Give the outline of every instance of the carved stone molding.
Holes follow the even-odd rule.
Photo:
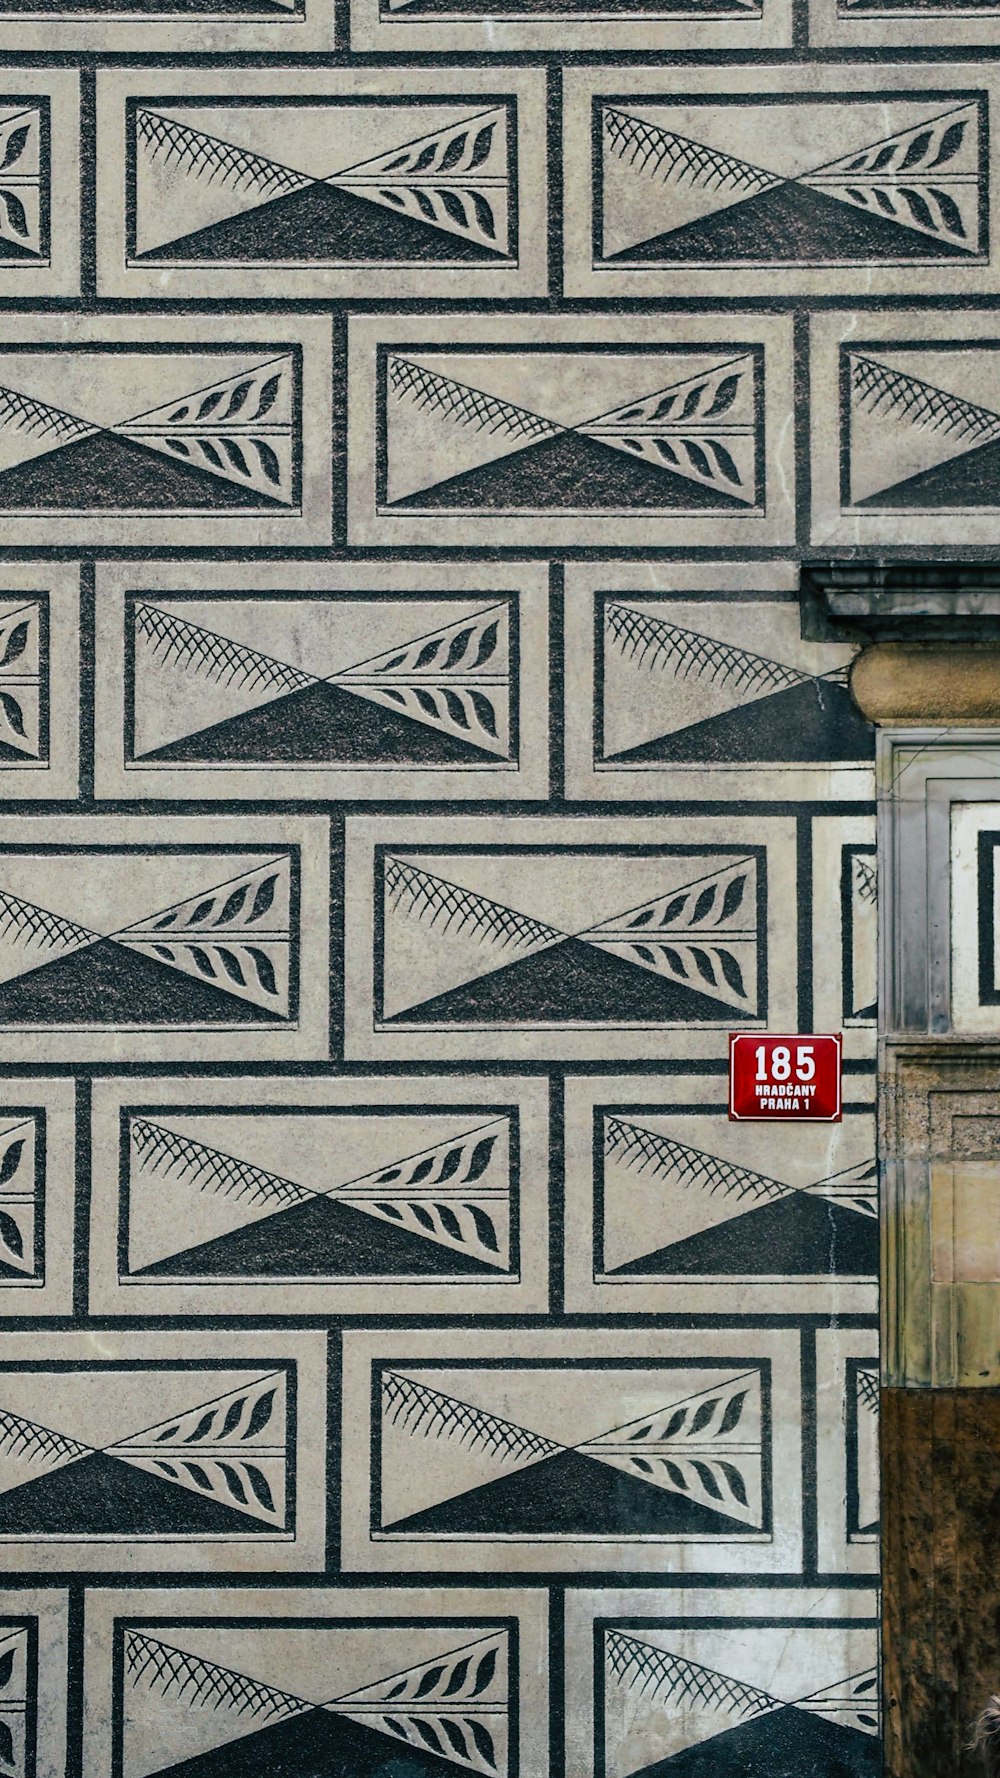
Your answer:
[[[1000,1146],[1000,1045],[949,1041],[886,1043],[883,1060],[881,1112],[884,1165],[883,1256],[883,1379],[888,1386],[989,1387],[1000,1386],[1000,1227],[996,1155]]]

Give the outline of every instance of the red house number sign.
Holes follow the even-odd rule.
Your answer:
[[[842,1113],[841,1074],[842,1035],[838,1034],[762,1035],[758,1033],[730,1033],[729,1114],[731,1120],[781,1120],[840,1121]]]

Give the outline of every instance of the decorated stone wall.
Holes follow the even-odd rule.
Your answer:
[[[853,646],[801,621],[803,562],[988,548],[1000,514],[1000,354],[990,152],[998,23],[992,5],[927,0],[591,0],[0,0],[0,1778],[743,1778],[873,1778],[879,1769],[874,737],[846,687]],[[844,1121],[834,1126],[729,1123],[725,1066],[729,1031],[844,1032]]]

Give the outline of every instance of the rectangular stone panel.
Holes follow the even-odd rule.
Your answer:
[[[323,1314],[421,1315],[544,1313],[548,1304],[548,1087],[543,1079],[452,1076],[255,1079],[250,1105],[245,1080],[190,1077],[97,1081],[93,1092],[90,1310],[139,1317],[161,1313],[200,1314]]]
[[[810,360],[812,396],[812,539],[814,544],[895,545],[992,545],[1000,536],[1000,333],[991,314],[962,310],[929,310],[866,316],[835,312],[812,316]]]
[[[10,64],[0,72],[0,301],[78,295],[80,287],[80,102],[78,73],[68,69],[25,69]]]
[[[566,1710],[571,1771],[591,1778],[656,1778],[672,1769],[726,1774],[753,1770],[840,1771],[875,1776],[880,1762],[879,1605],[874,1589],[768,1587],[749,1589],[686,1586],[675,1589],[574,1590],[568,1597],[566,1628]]]
[[[672,1075],[570,1078],[566,1084],[566,1302],[575,1311],[614,1313],[872,1313],[876,1310],[879,1257],[878,1186],[871,1078],[847,1076],[842,1124],[730,1123],[726,1075]]]
[[[790,45],[793,12],[787,0],[625,0],[613,12],[596,0],[573,6],[568,0],[504,0],[500,7],[483,0],[351,0],[351,49],[364,52],[374,50],[393,55],[426,52],[472,51],[489,53],[545,50],[563,52],[612,50],[640,56],[644,51],[679,52],[723,48],[737,53]]]
[[[330,323],[319,317],[280,315],[75,319],[70,342],[57,318],[17,314],[8,318],[0,348],[0,544],[9,545],[235,544],[264,546],[329,542],[331,525],[330,408],[331,392]]]
[[[130,1058],[205,1060],[323,1057],[328,1046],[328,826],[321,817],[123,818],[117,817],[0,818],[0,1059],[51,1062]]]
[[[0,1757],[13,1778],[61,1778],[67,1763],[67,1667],[68,1645],[67,1597],[64,1591],[19,1588],[0,1592]]]
[[[748,1574],[796,1571],[801,1561],[801,1468],[798,1336],[787,1331],[734,1327],[653,1332],[576,1330],[526,1333],[347,1332],[344,1339],[342,1490],[342,1560],[348,1570],[448,1572],[687,1569]]]
[[[545,84],[541,70],[386,70],[378,82],[356,71],[217,70],[103,70],[99,78],[99,282],[102,295],[150,298],[309,298],[458,296],[498,299],[546,294]]]
[[[956,1032],[995,1036],[1000,1029],[1000,803],[980,802],[954,803],[950,810],[950,968],[952,1021]]]
[[[0,564],[0,792],[6,801],[62,799],[75,796],[78,786],[80,573],[74,564],[14,562]]]
[[[332,0],[4,0],[0,8],[0,51],[48,53],[74,51],[143,54],[173,50],[226,56],[234,51],[274,54],[332,50],[334,25]]]
[[[812,883],[813,1027],[823,1031],[844,1031],[844,1059],[857,1060],[875,1055],[878,993],[878,883],[875,816],[817,816],[811,821]]]
[[[794,464],[787,418],[792,402],[790,317],[727,314],[638,317],[609,322],[575,317],[418,316],[351,318],[348,460],[348,541],[353,545],[458,545],[474,533],[478,544],[548,547],[587,545],[727,545],[739,548],[794,541]]]
[[[0,1315],[16,1317],[72,1313],[73,1301],[73,1262],[75,1226],[75,1142],[74,1087],[72,1081],[18,1076],[0,1080]]]
[[[878,1435],[880,1384],[877,1330],[818,1328],[816,1335],[818,1563],[822,1572],[877,1573],[879,1566],[879,1440]]]
[[[323,1559],[325,1515],[325,1336],[271,1329],[246,1334],[198,1333],[59,1334],[39,1332],[7,1335],[0,1384],[4,1445],[0,1475],[0,1571],[13,1576],[21,1572],[272,1571],[315,1568]]]
[[[808,33],[811,46],[863,52],[873,56],[893,50],[954,48],[965,55],[981,47],[991,53],[1000,41],[1000,10],[994,0],[929,0],[923,5],[914,0],[810,0]]]
[[[866,295],[967,296],[1000,288],[995,249],[997,202],[990,155],[999,85],[982,61],[930,67],[789,66],[692,70],[679,80],[675,70],[571,69],[566,73],[565,215],[568,294],[592,298],[769,295],[852,295],[863,286]]]
[[[289,561],[264,564],[101,564],[98,570],[96,677],[96,791],[100,797],[263,799],[314,797],[509,800],[544,797],[548,790],[548,601],[546,569],[534,564],[368,563],[329,566]]]
[[[814,642],[802,639],[797,568],[787,563],[568,563],[565,614],[565,742],[567,785],[575,799],[752,801],[765,798],[870,799],[874,796],[874,731],[853,705],[846,678],[856,650],[852,644]]]
[[[289,1590],[245,1586],[214,1589],[105,1590],[88,1594],[83,1777],[156,1778],[191,1763],[221,1773],[239,1762],[258,1771],[343,1772],[362,1778],[399,1769],[473,1772],[485,1778],[546,1778],[548,1767],[547,1682],[547,1596],[543,1589],[456,1588],[434,1594],[424,1589],[327,1587]]]
[[[729,1028],[794,1029],[797,920],[794,824],[786,818],[519,819],[394,817],[348,817],[345,877],[345,1055],[350,1059],[562,1059],[725,1057]]]

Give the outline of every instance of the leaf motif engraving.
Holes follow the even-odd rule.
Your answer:
[[[724,921],[730,919],[741,904],[747,881],[746,874],[731,879],[726,889],[720,919]]]
[[[476,1228],[477,1234],[482,1245],[494,1253],[499,1251],[495,1230],[491,1219],[481,1207],[470,1203],[467,1208]]]
[[[473,633],[471,625],[454,633],[444,663],[444,670],[451,670],[461,658],[465,651]]]
[[[695,1460],[693,1466],[706,1493],[712,1498],[718,1500],[723,1500],[723,1492],[709,1465],[699,1460]]]
[[[254,438],[253,442],[258,453],[263,471],[268,480],[276,485],[280,485],[281,477],[280,466],[278,458],[272,447],[263,440]]]
[[[265,416],[275,404],[280,386],[280,374],[275,374],[266,381],[260,391],[257,408],[253,418],[258,421]]]
[[[701,1431],[709,1424],[719,1403],[719,1397],[713,1397],[701,1403],[698,1408],[691,1423],[689,1430],[692,1436]]]
[[[898,167],[898,171],[906,171],[919,164],[925,155],[930,145],[932,138],[932,133],[929,129],[919,133],[912,138]]]
[[[5,1722],[0,1722],[0,1761],[12,1771],[15,1767],[15,1755],[13,1735],[10,1725]]]
[[[7,633],[2,656],[0,660],[0,667],[6,667],[23,655],[27,646],[29,633],[29,625],[27,620],[22,620]]]
[[[16,1650],[9,1648],[0,1657],[0,1690],[5,1690],[13,1677]]]
[[[272,1388],[261,1395],[255,1403],[248,1425],[241,1436],[246,1439],[256,1436],[271,1420],[276,1391]]]
[[[440,1223],[446,1232],[456,1241],[461,1241],[462,1235],[461,1225],[457,1216],[450,1206],[446,1204],[440,1204],[435,1206]]]
[[[497,647],[499,623],[495,618],[481,633],[477,652],[475,658],[470,664],[473,669],[480,667],[493,655]]]
[[[444,1676],[446,1670],[443,1665],[437,1665],[426,1670],[421,1677],[414,1695],[418,1699],[424,1698],[434,1691],[438,1684]]]
[[[440,1725],[455,1752],[464,1759],[468,1759],[468,1746],[459,1723],[452,1718],[440,1718]]]
[[[489,1649],[482,1657],[479,1663],[472,1691],[474,1697],[480,1696],[487,1688],[492,1681],[496,1670],[497,1662],[497,1652],[495,1647]]]
[[[197,1442],[208,1434],[215,1420],[215,1409],[210,1409],[202,1417],[193,1430],[185,1438],[182,1442],[187,1443]]]
[[[484,1725],[474,1718],[468,1718],[468,1726],[480,1755],[492,1769],[496,1771],[496,1751],[492,1737]]]
[[[0,192],[0,202],[3,206],[8,230],[24,242],[30,239],[30,229],[26,209],[20,197],[10,187],[1,187]]]
[[[466,1182],[473,1182],[479,1179],[485,1171],[491,1157],[496,1140],[495,1135],[480,1139],[473,1152],[465,1178]]]
[[[220,1436],[224,1440],[234,1431],[239,1422],[245,1406],[245,1397],[241,1397],[230,1404],[224,1419]]]
[[[9,1213],[0,1211],[0,1239],[5,1247],[19,1258],[24,1258],[24,1247],[22,1235],[17,1223]]]
[[[713,987],[717,986],[717,979],[711,956],[707,951],[700,947],[692,946],[691,952],[698,973],[704,981]]]
[[[744,1480],[739,1470],[733,1464],[720,1461],[718,1467],[727,1482],[731,1494],[741,1506],[748,1507],[748,1497]]]
[[[0,1185],[8,1183],[14,1176],[19,1168],[25,1147],[25,1138],[18,1138],[7,1147],[0,1162]]]
[[[254,965],[261,986],[265,992],[272,996],[276,995],[277,989],[276,979],[273,967],[267,955],[255,946],[247,946],[247,953]]]
[[[723,477],[736,485],[741,485],[742,480],[735,462],[731,454],[719,441],[712,439],[707,439],[705,443],[708,450],[714,455],[718,467]]]
[[[468,132],[463,131],[448,142],[440,161],[438,170],[442,172],[449,171],[456,167],[461,159],[466,147],[468,139]]]
[[[474,170],[484,163],[488,157],[492,144],[495,126],[491,122],[479,131],[475,140],[470,161],[470,170]]]
[[[737,373],[726,377],[718,384],[713,401],[705,412],[705,418],[715,418],[727,412],[732,406],[735,400],[742,377],[742,373]]]
[[[240,1504],[249,1504],[245,1488],[237,1470],[230,1464],[220,1461],[219,1467],[224,1477],[230,1492]]]
[[[275,1504],[271,1490],[263,1473],[256,1465],[244,1462],[243,1469],[252,1490],[260,1504],[270,1512],[275,1512]]]
[[[273,873],[258,884],[253,903],[249,916],[250,921],[255,921],[270,909],[274,901],[277,879],[277,873]]]
[[[728,1402],[718,1430],[720,1436],[730,1433],[738,1424],[742,1417],[743,1409],[747,1399],[747,1391],[743,1390],[733,1395]]]
[[[227,437],[220,437],[219,444],[229,461],[232,467],[242,474],[249,477],[251,473],[247,460],[242,450],[236,441]]]
[[[944,164],[954,158],[961,146],[964,138],[966,127],[966,120],[962,119],[950,125],[943,135],[936,154],[929,164],[930,169]]]
[[[250,891],[250,885],[244,885],[231,893],[224,904],[219,917],[218,924],[224,925],[236,917],[237,913],[245,910]]]
[[[12,170],[23,153],[28,142],[31,129],[31,125],[21,125],[9,131],[3,144],[2,155],[0,159],[0,172],[8,172]]]
[[[933,194],[938,204],[944,223],[950,232],[962,238],[966,238],[966,231],[959,208],[949,193],[936,187],[932,187]]]
[[[470,691],[468,695],[480,725],[491,737],[497,738],[498,734],[494,709],[488,698],[481,691]]]

